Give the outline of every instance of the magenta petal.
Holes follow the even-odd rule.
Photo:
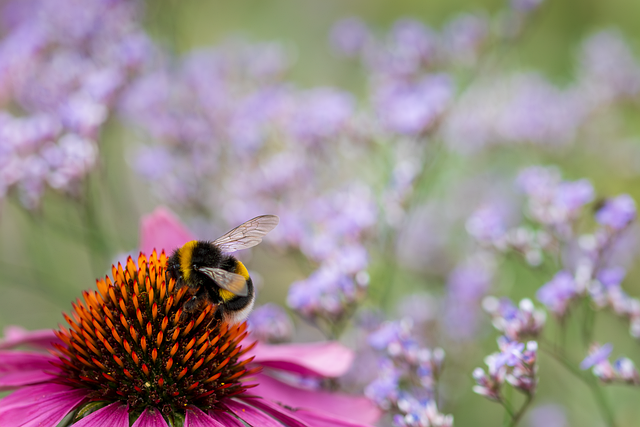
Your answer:
[[[221,424],[226,427],[247,427],[244,423],[234,416],[227,413],[223,411],[217,410],[210,410],[208,413],[210,416]]]
[[[167,423],[158,409],[154,408],[146,408],[143,412],[134,423],[131,427],[168,427]]]
[[[258,385],[252,390],[255,394],[276,402],[280,402],[290,407],[310,409],[328,413],[357,423],[374,423],[381,415],[380,410],[367,398],[327,392],[302,389],[295,387],[263,374],[258,374],[256,377]]]
[[[164,207],[158,207],[149,215],[142,217],[140,247],[142,252],[149,255],[155,248],[159,254],[163,249],[167,252],[181,246],[185,243],[194,239],[193,235],[189,232],[175,215],[168,209]]]
[[[0,400],[0,426],[41,427],[54,427],[70,412],[86,398],[87,391],[72,388],[57,384],[50,383],[25,387]]]
[[[300,410],[295,412],[296,416],[307,423],[311,427],[370,427],[370,424],[365,424],[355,423],[341,419],[315,411]]]
[[[270,427],[281,427],[282,424],[257,409],[240,402],[231,400],[228,400],[224,402],[231,412],[232,412],[251,426]]]
[[[79,421],[73,424],[74,427],[129,427],[128,405],[125,405],[120,402],[115,402],[92,413],[83,418]]]
[[[308,424],[295,417],[294,412],[283,407],[277,404],[264,399],[256,398],[241,398],[241,400],[250,404],[256,408],[280,420],[286,425],[290,427],[308,427]]]
[[[349,368],[354,358],[354,352],[337,342],[323,342],[321,343],[270,345],[259,343],[252,352],[255,356],[254,362],[270,368],[286,370],[309,376],[336,377],[343,375]]]
[[[51,381],[54,376],[48,373],[41,371],[33,371],[29,372],[17,372],[6,374],[0,374],[0,391],[11,390],[21,386],[30,385]]]
[[[47,381],[52,379],[52,375],[44,371],[53,371],[57,369],[49,363],[58,359],[54,357],[40,353],[17,351],[0,351],[0,390],[5,390],[21,386]]]
[[[185,420],[184,427],[225,427],[225,425],[214,419],[196,407],[191,406],[187,408]]]
[[[18,326],[10,326],[5,328],[4,333],[4,338],[0,342],[0,349],[13,348],[21,345],[25,345],[47,349],[52,348],[51,343],[56,342],[61,344],[61,340],[55,336],[54,332],[50,329],[30,331]]]

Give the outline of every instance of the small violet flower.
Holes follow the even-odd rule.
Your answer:
[[[628,194],[623,194],[607,200],[604,205],[596,214],[596,220],[601,224],[609,227],[616,231],[622,230],[636,218],[636,203]]]

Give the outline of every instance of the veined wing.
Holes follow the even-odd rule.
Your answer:
[[[242,275],[236,274],[219,268],[203,267],[198,269],[199,271],[204,273],[213,279],[218,286],[238,296],[248,296],[248,289],[247,280]]]
[[[228,253],[250,248],[260,243],[263,237],[277,226],[279,222],[279,217],[275,215],[263,215],[254,218],[244,223],[228,232],[214,241],[213,244],[217,246],[224,252]]]

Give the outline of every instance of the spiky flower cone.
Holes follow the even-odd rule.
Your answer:
[[[154,250],[149,259],[141,253],[137,264],[129,257],[126,266],[112,267],[112,277],[97,281],[98,291],[83,292],[84,302],[78,299],[73,305],[71,316],[64,314],[70,328],[61,327],[56,333],[63,343],[55,345],[60,362],[56,364],[62,371],[58,381],[76,388],[90,389],[89,398],[94,401],[127,402],[131,411],[140,412],[147,407],[157,407],[165,414],[182,413],[189,404],[201,409],[224,408],[223,399],[243,392],[249,387],[240,380],[256,371],[245,368],[250,359],[240,360],[250,347],[242,348],[239,344],[246,335],[246,324],[230,327],[214,318],[216,307],[209,305],[202,310],[189,314],[183,313],[182,307],[185,301],[186,287],[175,291],[175,282],[166,275],[167,258],[163,252],[158,257]]]

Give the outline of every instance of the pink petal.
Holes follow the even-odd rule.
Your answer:
[[[55,335],[52,329],[30,331],[18,326],[7,326],[4,331],[4,339],[0,340],[0,349],[13,348],[21,345],[25,345],[47,349],[52,348],[51,343],[55,342],[62,343]]]
[[[20,386],[51,380],[53,376],[49,372],[57,370],[50,362],[58,359],[41,353],[5,350],[0,352],[0,390],[5,390],[14,388]]]
[[[247,427],[244,423],[235,417],[223,411],[215,410],[210,410],[208,413],[210,416],[221,424],[226,427]]]
[[[0,391],[11,390],[23,386],[36,384],[50,381],[56,377],[43,371],[32,371],[30,372],[17,372],[5,374],[0,374]]]
[[[333,416],[324,414],[319,412],[303,410],[295,411],[296,416],[307,423],[311,427],[371,427],[371,424],[366,424],[356,423],[333,417]]]
[[[79,421],[73,424],[73,427],[129,427],[128,405],[123,404],[120,402],[115,402],[92,413],[83,418]]]
[[[168,208],[162,207],[158,207],[149,215],[142,217],[140,244],[141,251],[149,256],[155,248],[159,254],[164,249],[169,255],[172,250],[181,246],[188,241],[194,240],[193,236],[180,221]]]
[[[0,425],[5,426],[36,427],[54,427],[70,412],[86,398],[87,391],[52,383],[48,383],[23,388],[0,400]]]
[[[143,412],[134,423],[131,427],[168,427],[168,425],[161,413],[157,408],[146,408]]]
[[[252,426],[269,427],[281,427],[282,424],[257,409],[240,402],[231,400],[229,399],[224,402],[231,412],[243,420],[248,424]]]
[[[281,421],[286,425],[290,427],[309,427],[306,423],[295,417],[294,412],[283,407],[277,404],[264,399],[256,398],[240,398],[244,401],[277,419]]]
[[[191,406],[187,408],[185,420],[184,427],[225,427],[225,425],[219,422],[208,415],[196,407]]]
[[[315,410],[323,412],[358,423],[374,423],[381,415],[380,411],[368,398],[354,396],[338,393],[301,389],[282,382],[264,374],[259,374],[255,376],[258,385],[251,391],[255,394],[276,402],[295,408],[301,408]]]
[[[309,376],[336,377],[343,375],[349,368],[354,358],[354,352],[337,342],[322,342],[320,343],[296,344],[270,345],[261,343],[257,344],[253,351],[255,358],[253,362],[270,368],[286,370]]]

